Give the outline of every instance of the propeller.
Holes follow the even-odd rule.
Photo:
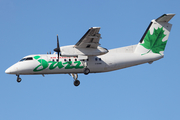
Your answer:
[[[61,51],[59,45],[59,39],[57,34],[57,48],[54,49],[54,51],[58,53],[58,63],[59,61],[59,55],[62,55],[60,53]]]

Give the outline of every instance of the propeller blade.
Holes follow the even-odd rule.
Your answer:
[[[56,62],[59,62],[59,51],[58,54],[58,61]]]
[[[57,34],[57,49],[58,47],[60,52],[59,42],[59,39]]]
[[[59,39],[57,34],[57,48],[54,49],[55,52],[62,52],[60,50],[59,43]]]
[[[58,34],[57,36],[57,48],[54,49],[54,51],[58,53],[58,63],[59,61],[59,57],[61,50],[60,51],[59,41]]]

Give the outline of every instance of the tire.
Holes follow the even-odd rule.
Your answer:
[[[79,86],[80,85],[80,81],[79,80],[75,80],[74,83],[75,86]]]
[[[87,75],[90,73],[90,70],[87,68],[84,69],[84,74]]]
[[[21,78],[17,78],[17,82],[20,83],[22,79]]]

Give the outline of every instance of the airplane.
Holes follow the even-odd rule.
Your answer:
[[[164,52],[167,41],[171,30],[172,24],[168,23],[176,14],[164,14],[158,18],[151,21],[148,27],[140,40],[138,44],[129,46],[112,49],[109,50],[100,46],[99,40],[101,39],[101,35],[99,32],[101,27],[91,27],[78,42],[74,45],[60,47],[58,35],[57,36],[57,48],[54,49],[54,54],[43,54],[29,55],[24,57],[18,62],[13,65],[6,70],[5,73],[10,74],[15,74],[17,77],[17,83],[21,82],[20,75],[35,75],[40,74],[44,76],[46,74],[68,74],[73,77],[75,86],[79,86],[80,82],[78,79],[78,74],[83,73],[87,75],[90,73],[97,73],[108,72],[125,68],[141,64],[147,63],[151,64],[151,63],[164,57]]]

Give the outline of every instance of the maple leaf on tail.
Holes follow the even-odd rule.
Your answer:
[[[140,44],[141,45],[147,49],[149,49],[149,50],[147,53],[141,54],[144,55],[150,52],[151,51],[154,53],[160,54],[161,56],[160,51],[164,51],[167,41],[166,39],[166,41],[162,41],[162,40],[166,35],[164,33],[163,27],[159,28],[156,30],[154,27],[154,31],[152,35],[150,34],[150,30],[148,31],[144,39],[144,43]]]

